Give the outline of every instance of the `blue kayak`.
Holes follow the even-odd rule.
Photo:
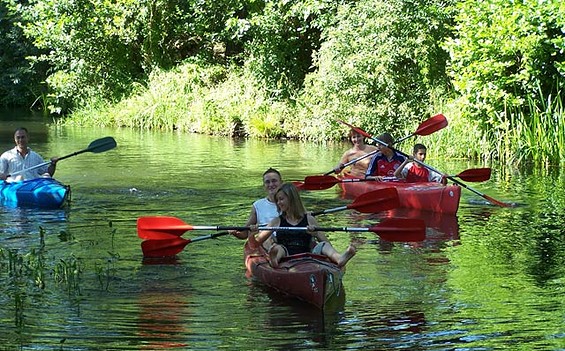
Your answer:
[[[64,206],[70,197],[70,186],[64,185],[58,181],[52,178],[37,178],[16,182],[10,182],[0,181],[0,199],[3,205],[14,207],[28,207],[51,208],[59,208]]]

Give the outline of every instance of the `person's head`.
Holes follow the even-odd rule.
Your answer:
[[[423,162],[425,161],[427,152],[427,148],[422,144],[415,144],[413,148],[413,158],[417,160]]]
[[[351,129],[348,134],[348,137],[350,141],[353,145],[363,145],[364,143],[364,136],[352,129]]]
[[[381,141],[387,145],[392,145],[394,141],[394,140],[391,134],[387,133],[383,133],[376,138]],[[383,154],[387,154],[387,155],[392,153],[392,150],[388,147],[385,146],[380,143],[377,144],[379,145],[377,145],[379,149]]]
[[[272,195],[272,200],[274,200],[274,194],[278,188],[282,183],[282,177],[279,171],[273,168],[268,168],[263,174],[263,184],[264,188],[268,193],[271,198]]]
[[[26,149],[28,144],[29,139],[29,135],[28,130],[24,127],[18,127],[14,132],[14,139],[16,146],[20,149]]]
[[[281,214],[290,216],[294,218],[299,218],[303,217],[306,212],[305,208],[300,197],[298,190],[295,185],[289,182],[290,183],[284,183],[276,190],[275,197],[277,208]]]

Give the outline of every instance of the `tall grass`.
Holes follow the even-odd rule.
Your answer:
[[[193,63],[186,63],[168,71],[157,71],[151,75],[147,87],[139,86],[136,92],[129,97],[113,105],[100,101],[94,101],[88,106],[74,112],[71,117],[61,122],[68,125],[90,126],[94,125],[103,126],[111,125],[120,127],[201,133],[217,135],[263,137],[278,137],[283,135],[282,120],[292,109],[290,105],[271,100],[263,94],[247,76],[238,68],[226,68],[218,66],[204,66]]]
[[[506,142],[500,145],[499,154],[504,156],[504,162],[520,164],[529,162],[542,165],[554,164],[565,161],[565,112],[560,91],[554,95],[550,95],[544,98],[540,91],[537,97],[527,96],[527,109],[513,109],[509,114],[510,119],[509,127],[505,134]]]

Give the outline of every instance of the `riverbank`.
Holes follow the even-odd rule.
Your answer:
[[[269,98],[268,93],[238,69],[217,66],[203,67],[196,64],[186,63],[168,71],[161,71],[151,76],[146,87],[139,87],[134,94],[114,104],[100,100],[58,121],[63,125],[124,127],[145,130],[155,130],[232,137],[260,138],[271,139],[286,138],[324,143],[345,139],[348,131],[338,120],[344,119],[376,136],[386,129],[398,138],[412,133],[422,121],[436,113],[443,113],[450,124],[442,130],[420,139],[414,138],[410,143],[419,142],[426,144],[434,157],[479,160],[486,163],[492,161],[515,165],[532,161],[540,165],[558,162],[565,159],[565,122],[563,108],[558,99],[554,102],[548,101],[545,111],[540,111],[528,116],[516,110],[514,121],[485,132],[478,124],[463,117],[460,112],[460,100],[436,99],[428,114],[417,119],[405,120],[398,113],[379,125],[373,123],[367,106],[350,106],[344,111],[328,102],[327,106],[321,107],[320,102],[313,102],[310,95],[298,94],[296,98],[284,100]],[[406,151],[411,146],[403,146]]]
[[[345,140],[348,129],[336,121],[340,118],[351,119],[330,113],[331,107],[326,110],[317,109],[300,96],[293,100],[282,100],[270,99],[265,92],[255,85],[237,69],[227,70],[217,67],[207,69],[191,64],[184,64],[171,71],[163,71],[151,77],[146,88],[141,88],[133,95],[115,104],[99,102],[77,111],[58,122],[65,125],[122,127],[145,130],[155,130],[232,137],[260,138],[271,139],[284,138],[310,141],[322,143]],[[411,134],[420,123],[435,113],[445,113],[449,122],[448,127],[420,140],[411,140],[426,143],[434,155],[450,158],[477,158],[488,146],[481,136],[480,131],[457,115],[454,108],[444,105],[417,120],[410,121],[403,127],[392,117],[388,123],[396,128],[386,128],[397,137]],[[371,125],[361,117],[356,117],[353,122],[375,135],[382,132],[378,126]],[[348,115],[355,116],[353,111]]]

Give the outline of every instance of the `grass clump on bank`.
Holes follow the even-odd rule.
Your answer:
[[[70,119],[63,120],[63,124],[87,126],[111,126],[169,131],[176,130],[183,132],[230,136],[244,136],[268,138],[275,138],[283,136],[283,119],[293,110],[290,105],[269,99],[262,94],[240,72],[237,68],[226,68],[219,66],[209,66],[203,67],[194,63],[186,63],[168,71],[158,71],[151,76],[146,87],[139,86],[135,93],[114,105],[98,101],[91,103],[88,107],[75,111]]]

